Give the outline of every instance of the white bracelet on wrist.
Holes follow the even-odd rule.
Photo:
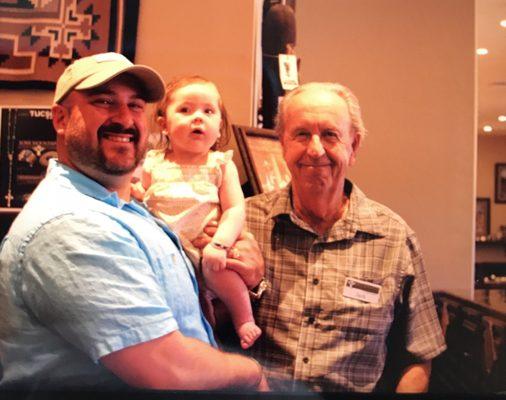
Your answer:
[[[227,246],[220,243],[219,242],[211,241],[210,244],[215,248],[221,250],[228,251],[230,248],[230,246]]]

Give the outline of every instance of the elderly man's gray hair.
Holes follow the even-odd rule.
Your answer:
[[[335,93],[345,101],[347,105],[351,120],[352,130],[363,139],[367,132],[362,119],[360,106],[357,98],[350,89],[338,83],[324,82],[311,82],[300,86],[286,94],[279,106],[275,129],[279,136],[283,134],[285,127],[286,112],[292,98],[306,91],[315,90],[327,91]]]

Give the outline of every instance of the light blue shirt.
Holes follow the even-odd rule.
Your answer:
[[[96,182],[68,167],[52,160],[47,174],[13,224],[0,249],[0,360],[3,366],[3,378],[0,382],[0,388],[13,384],[26,388],[93,386],[98,387],[114,387],[121,382],[98,362],[101,357],[115,351],[160,337],[176,330],[186,335],[216,346],[211,329],[201,312],[198,297],[198,289],[194,271],[177,238],[163,223],[155,219],[137,202],[125,202]]]

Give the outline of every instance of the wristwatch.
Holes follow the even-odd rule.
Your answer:
[[[265,291],[269,288],[270,288],[270,283],[264,278],[262,278],[262,279],[258,285],[254,288],[249,291],[250,297],[255,300],[259,300]]]

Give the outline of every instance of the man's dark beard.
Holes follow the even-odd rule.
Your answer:
[[[115,123],[107,125],[102,125],[97,132],[99,145],[105,132],[116,133],[132,134],[135,148],[135,162],[131,165],[126,167],[112,164],[106,158],[100,146],[96,149],[92,148],[86,139],[80,133],[71,135],[67,139],[68,150],[72,157],[82,165],[96,170],[109,175],[121,176],[131,172],[139,165],[145,154],[146,148],[138,148],[140,136],[139,131],[135,128],[125,128],[120,124]]]

